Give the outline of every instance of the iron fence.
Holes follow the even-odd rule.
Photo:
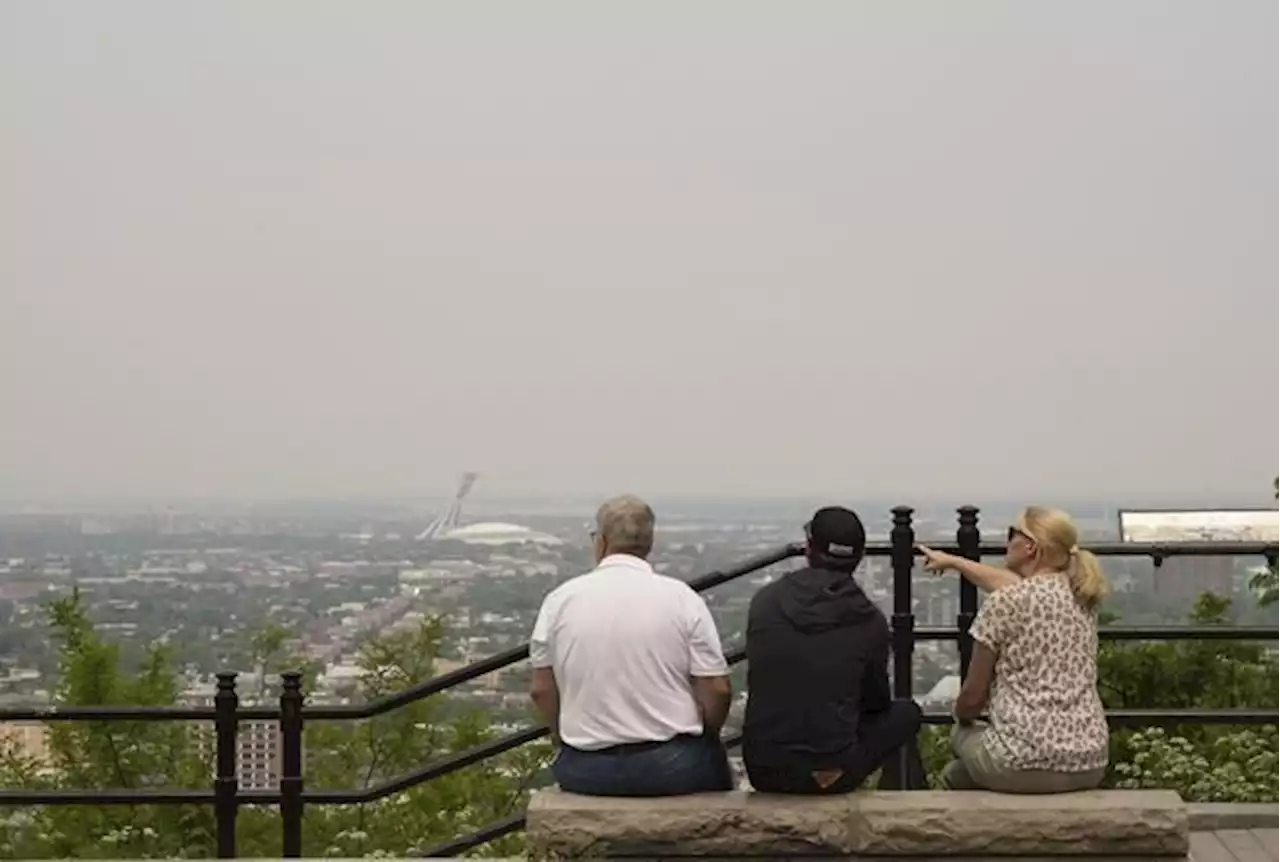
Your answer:
[[[349,790],[306,790],[304,783],[302,748],[303,729],[308,721],[371,719],[525,660],[530,652],[525,644],[431,679],[400,692],[360,704],[306,706],[300,672],[282,673],[278,706],[240,707],[235,672],[219,672],[213,707],[75,706],[0,710],[0,722],[62,722],[211,721],[215,727],[214,778],[211,789],[148,789],[46,790],[0,789],[0,806],[107,805],[213,805],[216,827],[216,852],[219,859],[236,857],[236,819],[241,805],[272,805],[280,807],[283,857],[302,856],[302,824],[305,805],[347,805],[374,802],[548,736],[546,725],[534,726],[439,758],[416,770],[369,787]],[[894,697],[912,698],[913,651],[917,641],[955,641],[959,647],[961,677],[967,670],[973,649],[969,631],[978,609],[977,588],[959,578],[959,609],[955,627],[916,627],[911,582],[916,556],[912,508],[894,507],[889,542],[869,545],[867,557],[890,558],[893,574],[892,632]],[[281,753],[278,791],[245,791],[238,787],[238,725],[250,721],[278,722]],[[1159,564],[1170,557],[1223,556],[1262,556],[1274,567],[1278,544],[1255,542],[1208,542],[1200,543],[1097,543],[1084,546],[1099,556],[1147,557]],[[1275,724],[1278,718],[1275,709],[1139,709],[1107,711],[1112,726],[1200,724]],[[1278,626],[1131,626],[1099,628],[1100,638],[1111,640],[1277,640]],[[804,554],[803,544],[790,544],[759,555],[726,570],[708,573],[689,582],[699,593]],[[1004,545],[982,542],[977,507],[960,507],[955,541],[934,546],[971,559],[1004,554]],[[425,851],[424,856],[454,856],[524,828],[524,814],[517,814]],[[946,713],[925,713],[926,724],[949,724],[953,719]],[[744,661],[746,652],[739,648],[726,652],[731,665]],[[736,735],[725,740],[731,748],[741,741]]]

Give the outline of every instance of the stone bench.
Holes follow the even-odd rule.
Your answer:
[[[805,856],[928,858],[987,857],[1186,857],[1189,844],[1188,811],[1174,791],[1100,790],[1041,796],[1022,796],[982,792],[913,791],[909,792],[864,791],[842,796],[819,797],[783,796],[746,791],[663,798],[618,798],[581,796],[550,789],[534,793],[526,817],[530,859],[729,857],[765,857],[776,859]]]

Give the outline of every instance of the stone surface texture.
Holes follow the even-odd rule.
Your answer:
[[[1180,798],[1172,791],[1096,791],[1040,796],[1020,796],[982,792],[866,792],[830,797],[783,796],[749,792],[719,793],[679,797],[634,799],[577,796],[552,789],[535,793],[526,817],[530,858],[699,857],[754,857],[841,856],[874,857],[1090,856],[1101,857],[1184,857],[1188,850],[1188,813]]]
[[[1276,829],[1280,819],[1280,811],[1275,803],[1189,803],[1188,808],[1190,827],[1193,831],[1208,831],[1224,829]]]

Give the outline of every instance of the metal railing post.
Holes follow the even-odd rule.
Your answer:
[[[912,611],[912,577],[914,566],[914,531],[912,525],[913,508],[905,506],[898,506],[892,509],[893,525],[890,533],[893,582],[892,645],[893,653],[893,695],[896,700],[912,700],[913,690],[914,615]],[[898,770],[883,770],[880,783],[888,789],[904,789],[909,774],[907,749],[899,752]]]
[[[300,858],[302,854],[303,783],[302,768],[303,695],[301,689],[302,674],[295,671],[282,673],[282,690],[280,698],[280,725],[282,758],[280,781],[280,808],[282,824],[282,854],[284,858]]]
[[[238,813],[238,699],[235,672],[220,672],[216,674],[217,688],[214,699],[215,715],[215,753],[214,810],[216,829],[216,854],[218,858],[236,858],[236,821]]]
[[[959,632],[960,673],[961,681],[967,675],[973,648],[969,632],[977,612],[977,587],[964,577],[959,577],[959,611],[956,618],[956,625]],[[981,559],[980,549],[981,537],[978,525],[979,517],[979,508],[969,505],[958,507],[958,524],[956,536],[960,556],[976,561]]]

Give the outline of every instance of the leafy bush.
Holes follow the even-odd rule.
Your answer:
[[[1131,760],[1113,765],[1116,788],[1161,788],[1177,790],[1185,801],[1206,802],[1277,802],[1278,785],[1277,728],[1272,725],[1253,730],[1242,730],[1220,736],[1207,745],[1196,745],[1185,737],[1168,735],[1162,728],[1147,728],[1132,733],[1127,739]]]

